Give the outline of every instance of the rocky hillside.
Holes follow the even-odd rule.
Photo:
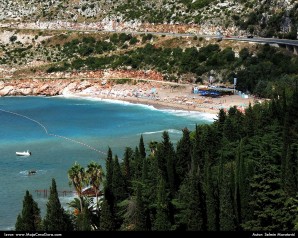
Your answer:
[[[0,0],[0,20],[3,26],[18,26],[22,27],[26,26],[36,28],[58,28],[87,27],[97,29],[117,30],[122,29],[144,30],[152,27],[151,31],[156,29],[152,26],[160,25],[157,30],[178,31],[180,26],[193,25],[191,29],[187,27],[181,29],[185,31],[192,31],[195,33],[214,33],[214,29],[219,29],[225,33],[236,34],[245,34],[249,33],[261,36],[269,37],[273,36],[296,39],[297,37],[298,19],[298,4],[296,0],[162,0],[149,0],[145,1],[135,0],[72,0],[68,1],[64,0],[50,0],[46,1],[36,0]]]
[[[51,0],[47,1],[35,0],[22,0],[16,1],[0,0],[0,78],[4,80],[33,79],[66,79],[70,78],[93,79],[103,78],[108,73],[108,78],[125,79],[147,79],[186,83],[202,83],[207,84],[211,81],[222,84],[233,84],[234,77],[238,78],[237,89],[267,97],[282,82],[294,82],[298,77],[298,57],[282,49],[254,43],[235,41],[229,39],[219,40],[212,37],[201,37],[200,34],[213,35],[220,31],[226,35],[241,35],[252,34],[262,36],[275,36],[287,38],[297,38],[298,10],[298,1],[256,0],[242,1],[215,0],[143,1],[131,0],[127,1],[105,0],[98,1],[92,0]],[[194,33],[182,36],[173,34],[155,34],[152,32]]]
[[[232,54],[232,58],[239,57],[239,52],[244,48],[248,48],[252,53],[258,45],[245,42],[229,41],[223,41],[219,42],[215,39],[209,38],[188,37],[160,36],[149,34],[135,34],[95,32],[88,32],[36,30],[5,29],[0,32],[0,78],[7,78],[34,77],[45,78],[52,77],[49,74],[57,72],[67,72],[90,70],[88,71],[111,69],[120,69],[128,70],[132,69],[151,70],[156,70],[171,78],[180,71],[183,75],[188,73],[190,69],[181,69],[191,56],[192,49],[197,55],[196,51],[202,48],[208,47],[209,44],[217,44],[219,48],[215,47],[215,52],[229,48],[225,52]],[[182,60],[183,50],[186,55],[185,62],[173,67],[175,63]],[[145,63],[146,56],[156,58],[155,62],[150,60]],[[205,62],[208,56],[202,56],[201,61]],[[44,75],[37,75],[38,72],[44,72]],[[175,55],[171,56],[173,48],[175,51]],[[208,55],[209,50],[208,48],[204,55]],[[208,70],[202,68],[203,72],[208,72]],[[186,78],[192,77],[186,74]],[[212,65],[211,60],[208,64]],[[179,78],[183,78],[180,74]]]

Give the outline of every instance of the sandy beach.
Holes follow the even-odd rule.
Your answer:
[[[64,93],[64,96],[84,97],[88,97],[96,99],[104,99],[119,100],[137,104],[150,105],[158,109],[169,109],[202,112],[212,114],[218,114],[219,109],[223,108],[223,109],[227,110],[231,107],[236,106],[242,112],[249,104],[253,105],[257,100],[252,97],[245,98],[243,95],[229,95],[217,97],[211,97],[201,96],[192,92],[193,85],[173,85],[156,82],[139,82],[135,84],[119,84],[96,87],[91,87],[78,92],[68,92]]]

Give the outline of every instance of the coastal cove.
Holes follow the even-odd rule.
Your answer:
[[[263,236],[295,236],[298,229],[298,54],[298,0],[280,1],[276,0],[266,1],[197,0],[191,1],[125,1],[80,1],[0,0],[0,169],[0,231],[6,236],[62,236],[67,233],[92,235],[101,232],[124,232],[132,235],[144,232],[212,233],[222,236],[222,232],[240,237]]]
[[[196,124],[212,123],[216,115],[198,112],[191,112],[180,110],[158,110],[152,106],[129,103],[124,101],[98,98],[82,97],[75,95],[68,94],[56,97],[10,96],[0,97],[0,145],[2,155],[0,160],[1,174],[1,197],[4,202],[0,206],[0,230],[9,230],[13,229],[18,214],[21,210],[23,197],[27,188],[40,206],[42,214],[44,214],[47,200],[42,194],[37,194],[35,190],[49,189],[51,179],[55,177],[59,191],[73,190],[68,185],[67,171],[76,161],[83,166],[87,165],[92,160],[98,162],[104,166],[107,151],[110,146],[114,154],[122,158],[126,146],[135,147],[138,143],[141,134],[143,136],[146,147],[151,140],[160,141],[162,132],[167,130],[173,143],[177,142],[182,134],[180,130],[186,127],[193,131]],[[31,157],[17,157],[14,152],[28,150],[32,152]],[[72,193],[68,196],[60,196],[61,202],[65,206],[73,197]],[[29,170],[37,170],[36,175],[28,176]],[[42,126],[46,127],[47,134]]]
[[[139,78],[131,79],[123,79],[119,78],[113,79],[81,79],[77,78],[73,79],[69,79],[65,78],[61,79],[48,78],[38,79],[30,78],[32,79],[7,79],[0,81],[0,96],[53,96],[76,97],[84,97],[94,99],[116,100],[129,102],[135,104],[142,104],[152,106],[159,109],[168,109],[203,112],[217,115],[220,108],[227,110],[231,107],[235,106],[242,111],[250,104],[252,105],[263,100],[257,100],[253,97],[245,98],[238,94],[227,96],[222,96],[214,98],[201,96],[193,93],[193,85],[189,84],[180,84],[149,79],[145,81]]]

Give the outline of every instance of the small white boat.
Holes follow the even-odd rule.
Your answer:
[[[30,153],[27,149],[27,151],[20,152],[16,152],[16,155],[21,156],[30,156],[31,155],[31,151]]]

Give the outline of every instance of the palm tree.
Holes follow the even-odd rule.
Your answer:
[[[154,156],[156,151],[157,151],[157,147],[158,143],[157,141],[150,141],[149,144],[149,146],[151,154],[152,155]]]
[[[68,203],[67,202],[68,207],[72,208],[73,209],[73,213],[75,217],[80,213],[83,212],[79,209],[81,209],[80,202],[81,201],[77,198],[74,198],[73,200]]]
[[[75,216],[77,216],[83,211],[79,209],[81,209],[80,200],[78,198],[74,198],[73,200],[68,203],[67,202],[68,207],[72,208],[73,210],[74,217]],[[87,197],[83,197],[82,201],[83,205],[83,207],[87,207],[90,211],[91,214],[92,212],[92,201],[91,199]]]
[[[74,198],[73,200],[68,203],[67,202],[68,207],[73,209],[73,212],[75,224],[75,230],[79,230],[78,231],[87,229],[88,231],[91,226],[91,229],[96,230],[98,229],[99,218],[98,215],[93,213],[93,203],[91,198],[83,196],[82,201],[83,207],[83,211],[81,210],[80,201],[78,198]]]
[[[69,183],[73,185],[78,195],[80,202],[81,211],[83,211],[83,206],[82,199],[83,195],[82,194],[82,190],[84,186],[85,183],[86,185],[86,176],[84,168],[76,162],[75,162],[74,166],[71,167],[68,171],[68,177],[70,181]]]
[[[102,168],[102,166],[93,161],[91,163],[87,165],[86,176],[87,179],[89,183],[92,187],[96,195],[96,205],[97,211],[99,210],[98,201],[98,195],[100,188],[100,186],[103,180],[104,174]]]

